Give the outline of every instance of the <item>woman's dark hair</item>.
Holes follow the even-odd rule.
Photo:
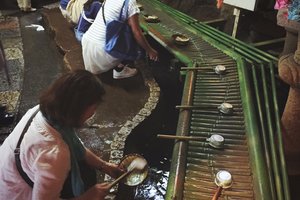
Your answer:
[[[66,73],[61,76],[53,83],[41,94],[40,99],[40,109],[44,116],[48,119],[63,126],[78,127],[80,126],[81,118],[88,107],[92,105],[100,103],[105,92],[99,79],[94,75],[88,71],[84,70],[77,70],[75,71]]]

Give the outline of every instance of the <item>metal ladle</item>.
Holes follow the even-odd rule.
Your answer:
[[[221,194],[222,190],[228,188],[232,186],[232,176],[228,171],[224,170],[220,170],[216,175],[215,182],[218,187],[218,188],[212,199],[213,200],[217,200]]]
[[[119,167],[126,169],[127,169],[127,171],[112,182],[110,183],[109,187],[111,188],[117,184],[117,183],[122,182],[127,185],[130,186],[136,186],[142,183],[146,178],[148,174],[148,166],[147,162],[141,155],[135,154],[129,154],[124,157],[121,161],[119,165]]]
[[[192,109],[198,110],[202,110],[200,109],[207,110],[217,110],[221,113],[227,115],[233,114],[233,105],[229,103],[224,102],[217,107],[216,107],[212,105],[178,105],[177,104],[176,109],[189,109],[194,110]]]
[[[126,177],[134,171],[142,171],[147,165],[147,164],[146,160],[141,158],[142,157],[136,157],[133,161],[132,160],[130,164],[127,168],[127,172],[124,173],[116,179],[111,183],[110,182],[109,188],[112,188],[114,186],[120,181]]]
[[[170,135],[158,134],[157,137],[163,139],[172,139],[177,140],[190,141],[188,140],[197,141],[204,141],[205,139],[204,137],[194,136],[184,136]],[[207,138],[206,140],[210,146],[211,146],[218,149],[223,148],[225,141],[224,137],[218,134],[214,134]]]

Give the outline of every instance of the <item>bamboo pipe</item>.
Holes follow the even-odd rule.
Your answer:
[[[207,106],[203,105],[178,105],[177,104],[176,109],[213,109],[217,110],[218,108],[216,106],[206,105]]]
[[[163,139],[173,139],[177,140],[175,139],[180,140],[204,140],[206,139],[202,137],[188,136],[180,136],[168,135],[158,134],[157,137]]]

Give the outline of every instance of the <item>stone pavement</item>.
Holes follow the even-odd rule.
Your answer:
[[[23,48],[20,27],[19,20],[17,17],[5,16],[0,13],[0,36],[1,40],[4,50],[4,54],[6,55],[7,65],[9,69],[9,75],[11,83],[10,86],[6,77],[3,66],[1,66],[0,79],[1,82],[0,87],[0,103],[8,106],[6,110],[12,113],[17,113],[18,108],[20,100],[20,95],[22,87],[23,75],[24,67]],[[12,127],[0,127],[0,141],[12,130]]]

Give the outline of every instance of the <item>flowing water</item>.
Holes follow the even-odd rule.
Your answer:
[[[157,139],[156,134],[175,134],[176,132],[178,117],[178,110],[174,107],[180,104],[182,94],[183,84],[179,71],[180,67],[180,63],[172,58],[167,52],[159,52],[160,55],[164,55],[164,59],[157,62],[150,63],[151,68],[154,76],[161,89],[161,95],[158,107],[147,120],[138,126],[127,139],[125,149],[125,153],[139,153],[148,161],[149,169],[148,176],[145,181],[134,189],[132,199],[137,200],[163,200],[166,193],[168,179],[172,153],[174,142],[173,140]],[[129,200],[128,195],[125,200]]]

